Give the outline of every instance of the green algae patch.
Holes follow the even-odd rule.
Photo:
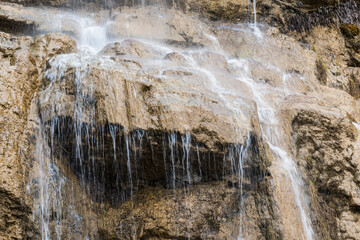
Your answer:
[[[342,24],[340,27],[340,29],[342,33],[345,37],[352,38],[356,37],[356,36],[360,35],[360,30],[358,26],[359,25],[353,24]]]

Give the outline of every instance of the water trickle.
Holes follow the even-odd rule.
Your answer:
[[[176,176],[175,159],[175,154],[176,148],[175,150],[177,140],[176,137],[176,133],[171,133],[168,138],[169,138],[170,153],[171,165],[172,183],[172,188],[175,189],[176,185]]]
[[[254,29],[257,28],[257,20],[256,5],[256,0],[253,0],[253,8],[254,22]]]
[[[120,195],[119,188],[119,180],[120,182],[119,175],[119,165],[117,159],[117,144],[116,140],[117,136],[117,126],[111,125],[109,127],[110,134],[112,139],[113,147],[113,153],[114,155],[113,162],[115,169],[116,176],[115,183],[116,190],[118,195]],[[94,168],[94,163],[93,166]]]
[[[40,193],[39,214],[41,218],[41,234],[42,240],[47,240],[51,239],[51,232],[50,221],[51,217],[55,217],[55,235],[57,239],[61,239],[61,231],[62,227],[61,224],[63,204],[62,199],[62,192],[66,179],[60,172],[54,161],[50,148],[47,144],[49,140],[48,139],[47,134],[43,132],[44,127],[43,129],[40,124],[40,128],[38,130],[40,136],[36,144],[38,158],[40,163],[39,166],[39,179]]]
[[[183,154],[184,152],[183,160],[185,159],[186,161],[184,164],[184,160],[183,162],[183,169],[186,169],[188,184],[191,185],[191,178],[190,167],[191,169],[190,162],[190,154],[191,136],[189,132],[186,132],[185,136],[182,136]],[[186,164],[186,168],[185,166]]]
[[[126,148],[127,162],[128,176],[128,180],[130,187],[130,196],[134,195],[133,194],[133,187],[132,170],[130,154],[131,143],[131,139],[127,136],[125,136]]]
[[[238,69],[243,76],[237,78],[237,80],[247,84],[250,88],[257,105],[257,110],[263,138],[269,146],[272,151],[275,158],[280,167],[279,171],[282,169],[290,180],[292,188],[294,192],[294,199],[299,210],[304,231],[303,239],[313,239],[313,231],[308,211],[308,204],[304,190],[304,184],[300,173],[294,162],[284,149],[285,147],[283,138],[284,134],[281,129],[281,124],[278,119],[278,114],[276,110],[276,106],[274,106],[270,103],[277,104],[276,101],[272,102],[268,100],[271,95],[278,94],[279,99],[287,96],[290,90],[286,88],[288,83],[286,81],[282,89],[270,88],[254,81],[248,71],[247,62],[243,60],[230,60],[230,64],[236,69]]]
[[[200,179],[204,178],[203,177],[202,175],[201,164],[201,160],[199,150],[199,146],[197,143],[196,147],[197,155],[198,166]],[[225,170],[223,172],[223,177],[224,175]],[[224,163],[224,167],[225,169],[225,164]]]

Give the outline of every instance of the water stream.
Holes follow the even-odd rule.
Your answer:
[[[238,80],[248,85],[250,88],[257,104],[257,110],[263,137],[272,152],[273,156],[276,160],[276,164],[279,164],[279,172],[284,171],[291,183],[292,189],[294,193],[294,199],[299,210],[304,231],[303,239],[313,239],[313,230],[311,225],[311,221],[307,212],[308,205],[304,189],[304,185],[301,174],[294,162],[286,151],[287,146],[284,138],[285,134],[281,128],[281,124],[276,107],[281,102],[276,99],[283,99],[292,93],[291,88],[292,83],[286,73],[282,73],[284,81],[280,89],[269,86],[265,86],[261,83],[256,83],[253,79],[249,70],[247,61],[234,59],[229,61],[239,74]],[[270,99],[275,99],[274,101]]]
[[[256,0],[253,0],[253,8],[254,22],[254,28],[258,27],[257,26],[257,20],[256,5]]]

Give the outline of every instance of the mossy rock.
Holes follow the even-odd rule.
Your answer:
[[[360,34],[360,30],[358,26],[359,25],[353,24],[345,24],[341,25],[340,29],[343,35],[349,38],[353,38],[359,35]]]

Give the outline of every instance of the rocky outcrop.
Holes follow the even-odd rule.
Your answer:
[[[136,210],[119,204],[128,199],[132,192],[141,194],[132,204],[143,204],[141,192],[152,186],[157,186],[160,196],[174,192],[191,191],[197,194],[203,182],[212,182],[220,186],[216,196],[221,197],[220,193],[229,187],[229,208],[213,214],[215,203],[209,202],[207,208],[196,197],[194,205],[204,208],[202,215],[195,215],[190,219],[196,219],[190,234],[195,237],[200,236],[202,231],[209,230],[217,237],[238,235],[239,224],[237,212],[239,208],[239,179],[227,179],[231,171],[239,172],[238,167],[239,150],[245,147],[249,129],[253,129],[254,141],[248,154],[248,185],[257,186],[265,175],[267,164],[262,150],[254,148],[255,144],[261,144],[261,140],[254,137],[258,130],[249,110],[249,119],[238,116],[231,107],[224,108],[228,101],[207,90],[210,83],[203,70],[191,72],[174,68],[180,62],[185,66],[191,66],[191,62],[179,53],[171,52],[165,55],[154,46],[133,40],[128,40],[108,46],[97,56],[83,56],[79,54],[59,55],[76,51],[75,42],[60,34],[51,34],[34,38],[26,37],[16,38],[3,33],[2,54],[3,70],[8,75],[1,80],[6,87],[4,94],[2,130],[6,145],[2,145],[4,152],[2,179],[7,179],[2,186],[2,197],[7,200],[1,206],[4,213],[3,219],[11,218],[0,226],[6,230],[1,237],[8,238],[37,238],[44,233],[40,222],[30,220],[29,215],[41,212],[44,222],[49,222],[48,228],[55,234],[58,230],[57,215],[59,210],[69,224],[79,224],[76,237],[84,238],[87,233],[93,236],[121,236],[118,229],[112,229],[115,225],[100,227],[96,219],[106,219],[107,215],[102,215],[106,209],[116,212],[112,220],[119,218],[118,212],[134,211],[137,217],[129,227],[133,228],[146,215],[138,215]],[[93,126],[100,130],[92,132],[93,136],[100,136],[103,130],[103,150],[95,153],[93,165],[84,161],[82,166],[91,169],[93,178],[83,174],[77,163],[77,143],[65,139],[74,139],[74,126],[80,121],[84,127]],[[65,179],[71,183],[64,192],[73,192],[72,196],[55,196],[64,200],[62,204],[71,203],[82,218],[91,222],[84,222],[77,218],[77,214],[49,200],[57,209],[48,206],[44,194],[53,194],[54,188],[44,188],[44,182]],[[47,137],[55,137],[52,145],[57,167],[50,166],[49,172],[43,171],[42,156],[50,144],[38,135],[39,126],[45,126]],[[227,68],[226,59],[221,55],[209,52],[193,52],[192,57],[203,69],[211,62],[222,63],[221,67]],[[185,238],[189,231],[176,231],[182,227],[175,222],[165,233],[158,233],[160,226],[146,227],[141,236],[168,236]],[[257,215],[257,208],[268,215],[261,224],[272,230],[273,214],[267,210],[266,202],[256,203],[254,197],[249,200],[253,216]],[[164,69],[145,68],[139,59],[149,59],[163,57]],[[164,166],[164,150],[169,162],[171,154],[175,155],[175,179],[170,165]],[[93,148],[87,148],[89,136],[80,135],[85,141],[81,144],[82,152],[97,151]],[[131,158],[130,163],[133,174],[129,181],[128,160],[123,153],[127,147]],[[124,137],[117,152],[114,153],[113,140]],[[190,161],[184,165],[185,148],[189,147]],[[193,40],[210,45],[211,41],[202,36]],[[179,198],[164,204],[165,209],[183,200]],[[228,224],[220,227],[220,220],[232,214]],[[250,235],[259,236],[263,233],[253,221],[255,233]],[[82,114],[79,118],[74,118],[80,102]],[[85,68],[76,64],[77,60],[88,61]],[[170,212],[164,219],[172,219],[177,212]],[[63,237],[74,233],[62,228]],[[24,88],[20,83],[28,79],[29,87]],[[172,188],[172,181],[177,189],[165,190],[159,186]],[[126,230],[123,234],[134,236],[132,230]],[[179,220],[186,222],[187,216],[179,215]],[[247,187],[248,195],[260,193],[252,192],[252,188]],[[23,209],[23,214],[17,214],[14,209]],[[51,132],[53,126],[64,130]],[[223,164],[224,155],[229,155],[229,159]],[[184,172],[191,164],[190,175]],[[265,196],[268,186],[262,186]],[[103,161],[105,150],[108,161]],[[175,45],[180,41],[168,41]],[[120,175],[115,169],[123,169]],[[85,206],[77,205],[85,200]],[[191,181],[195,188],[188,187]],[[140,138],[144,137],[144,142],[140,144]],[[101,177],[103,172],[107,173],[105,178]],[[117,180],[122,183],[114,187]],[[121,217],[125,222],[131,220]],[[26,194],[26,200],[20,200]],[[47,208],[51,208],[47,217]],[[251,106],[251,101],[244,99]],[[43,140],[44,145],[37,145]],[[86,195],[81,194],[84,188]],[[23,101],[15,101],[21,97]],[[125,141],[130,141],[129,147]],[[113,162],[117,157],[118,163]]]
[[[341,23],[353,23],[359,21],[358,7],[359,1],[355,0],[330,0],[314,1],[310,0],[298,1],[292,0],[282,1],[256,0],[257,14],[260,19],[286,32],[295,30],[298,31],[307,31],[317,25],[325,25]],[[33,0],[4,0],[0,2],[20,4],[27,6],[46,6],[66,8],[110,9],[127,6],[131,7],[145,5],[161,5],[195,13],[212,20],[243,21],[252,21],[253,17],[253,3],[246,0],[197,0],[149,0],[145,1],[137,0],[120,1],[110,0],[103,1],[97,0],[88,1],[58,0],[37,1]]]
[[[26,235],[30,236],[34,235],[29,217],[31,213],[30,207],[24,204],[24,198],[26,181],[23,177],[27,170],[26,169],[29,165],[26,161],[29,148],[27,136],[27,123],[31,102],[43,83],[41,78],[42,72],[46,61],[55,54],[68,53],[76,50],[75,42],[66,36],[59,34],[40,36],[34,39],[28,37],[16,38],[1,32],[1,45],[0,49],[1,59],[1,98],[0,108],[1,118],[0,124],[2,145],[1,146],[0,172],[1,174],[0,191],[2,219],[0,226],[1,230],[0,237],[7,237],[15,239],[21,239]]]
[[[109,0],[105,1],[72,1],[68,0],[54,1],[22,1],[10,0],[8,1],[1,1],[0,16],[2,20],[1,30],[7,32],[21,34],[27,33],[30,34],[34,32],[54,30],[48,25],[45,30],[43,26],[48,24],[48,18],[46,19],[40,14],[33,14],[38,10],[34,8],[26,10],[21,6],[35,6],[65,8],[91,9],[92,10],[116,12],[128,7],[151,6],[161,6],[165,8],[181,9],[184,12],[197,15],[215,21],[222,20],[233,22],[253,22],[254,16],[254,9],[252,3],[246,0],[237,1],[231,0],[203,0],[199,1],[189,0],[177,0],[167,1],[163,0],[145,1],[113,1]],[[258,21],[266,23],[277,28],[283,33],[296,32],[308,32],[318,26],[336,26],[343,24],[359,24],[360,19],[359,10],[359,6],[360,2],[351,0],[349,1],[336,1],[332,0],[326,1],[297,1],[293,0],[285,1],[280,1],[258,0],[256,3],[256,13]],[[57,11],[52,8],[52,12]]]
[[[289,32],[293,31],[302,32],[306,32],[310,31],[317,26],[334,26],[345,23],[359,23],[359,1],[281,1],[269,1],[265,0],[263,1],[259,1],[258,6],[258,11],[259,17],[273,26],[275,26],[283,32]]]
[[[38,239],[40,235],[50,238],[104,239],[237,239],[240,235],[246,239],[291,239],[306,238],[306,221],[300,218],[308,214],[316,239],[359,239],[359,143],[358,139],[359,105],[359,30],[356,25],[357,15],[352,15],[353,19],[340,19],[349,8],[353,14],[357,8],[354,2],[338,4],[331,1],[257,1],[258,17],[276,27],[263,27],[262,33],[242,28],[231,21],[252,21],[252,10],[247,1],[168,1],[171,6],[184,10],[122,7],[120,12],[113,10],[105,32],[96,31],[116,41],[105,46],[98,44],[98,54],[89,54],[89,49],[77,50],[74,40],[62,34],[49,34],[36,37],[17,37],[4,33],[0,35],[1,86],[0,119],[1,138],[0,181],[0,237],[7,239]],[[57,18],[58,9],[20,7],[16,4],[2,3],[0,13],[6,21],[1,21],[0,29],[17,35],[53,31],[66,32],[86,46],[81,21],[70,14]],[[72,1],[42,1],[40,5],[73,7]],[[101,10],[96,15],[93,27],[105,22],[110,12]],[[196,13],[214,21],[210,22],[183,13]],[[39,1],[12,1],[26,5],[38,5]],[[297,167],[301,170],[304,181],[290,179],[298,176]],[[284,158],[296,163],[289,171]],[[40,11],[60,21],[50,21]],[[98,36],[91,35],[90,41],[96,42]],[[106,8],[116,7],[107,2]],[[92,5],[98,7],[98,2],[93,0]],[[224,24],[214,20],[228,20]],[[339,30],[334,24],[340,22]]]
[[[215,238],[234,238],[242,227],[250,239],[256,239],[264,234],[256,222],[248,221],[249,230],[241,225],[238,213],[239,209],[249,205],[249,215],[259,218],[260,211],[268,215],[259,222],[275,234],[279,231],[273,225],[274,213],[265,204],[271,202],[271,195],[266,202],[259,199],[260,194],[267,196],[269,189],[265,179],[268,163],[259,134],[258,123],[251,109],[255,104],[247,99],[241,100],[246,104],[242,109],[247,115],[240,115],[228,100],[231,96],[219,94],[215,85],[209,78],[211,64],[216,63],[218,70],[225,74],[228,68],[226,57],[216,53],[199,51],[191,52],[187,55],[169,51],[146,42],[127,39],[107,46],[95,56],[76,54],[60,55],[47,62],[44,89],[38,94],[36,109],[43,124],[58,166],[75,185],[71,199],[65,196],[62,201],[68,205],[74,205],[76,210],[86,221],[79,231],[79,236],[89,235],[107,239],[121,239],[129,237],[148,238],[153,237],[186,239],[188,235],[194,238],[206,238],[203,234],[209,234]],[[221,201],[211,201],[204,188],[214,189],[214,199],[225,198],[230,207],[220,207]],[[241,205],[240,188],[252,196]],[[240,181],[240,157],[247,175]],[[62,224],[72,224],[70,212],[64,218],[71,222]],[[261,184],[263,190],[256,192],[252,190]],[[106,225],[98,224],[96,219],[104,219]],[[76,204],[83,200],[88,203],[84,206]],[[147,65],[156,58],[156,66]],[[50,227],[60,223],[50,220]],[[191,213],[183,210],[191,205]],[[79,188],[86,188],[84,196]],[[148,205],[148,201],[153,201],[155,206]],[[122,227],[118,228],[115,222],[120,222]],[[189,201],[185,206],[181,205],[184,201]],[[41,182],[35,175],[35,182]],[[64,236],[71,233],[63,232]]]
[[[116,50],[113,57],[104,57],[99,59],[104,62],[100,65],[98,56],[90,59],[75,55],[59,56],[48,63],[48,74],[51,85],[39,97],[39,104],[42,120],[47,123],[54,117],[73,117],[76,110],[76,101],[83,96],[94,105],[95,109],[90,106],[81,111],[91,111],[80,113],[86,116],[91,116],[81,120],[87,123],[91,121],[101,124],[110,123],[119,125],[130,131],[136,129],[148,130],[153,129],[162,130],[166,132],[178,131],[184,134],[187,132],[198,135],[199,139],[211,146],[227,143],[235,143],[238,136],[246,136],[246,132],[251,128],[252,119],[250,110],[248,119],[235,119],[236,115],[231,107],[223,107],[227,105],[226,99],[221,99],[218,95],[208,91],[208,88],[199,84],[190,84],[196,81],[211,84],[207,78],[195,69],[191,71],[183,70],[174,70],[169,66],[174,66],[179,63],[165,58],[163,65],[167,69],[154,69],[154,75],[151,75],[144,70],[140,62],[125,57],[137,55],[143,58],[154,57],[156,50],[152,49],[140,42],[125,40],[120,44],[115,44]],[[83,62],[87,60],[87,69],[77,69],[76,63],[78,59]],[[213,134],[211,139],[200,137],[201,132]],[[79,80],[79,75],[85,72],[90,75]],[[69,69],[69,72],[57,72],[62,68]],[[110,45],[102,52],[109,54]],[[212,59],[217,60],[220,56],[214,55]],[[97,119],[88,119],[94,115]],[[185,59],[184,66],[188,64]],[[199,61],[203,61],[203,55]],[[233,129],[239,129],[235,133]]]
[[[324,228],[332,225],[333,231],[328,234],[327,239],[341,239],[352,238],[357,239],[358,233],[344,229],[343,222],[348,220],[342,214],[349,210],[350,205],[356,202],[357,195],[356,191],[357,185],[353,174],[357,175],[357,160],[352,158],[353,150],[353,142],[355,141],[354,130],[351,122],[335,118],[331,119],[326,116],[315,113],[307,112],[300,112],[293,121],[294,134],[296,134],[296,142],[299,155],[298,158],[306,160],[306,167],[313,188],[313,193],[319,202],[320,214],[324,214],[329,220]],[[320,128],[319,133],[315,135],[311,134],[313,128]]]
[[[357,140],[358,132],[354,117],[358,117],[358,109],[356,101],[350,96],[339,90],[333,89],[323,89],[325,95],[329,95],[324,100],[323,106],[315,105],[309,101],[306,104],[303,99],[296,97],[289,98],[284,106],[284,115],[288,120],[293,148],[299,165],[302,169],[306,180],[309,186],[308,193],[311,199],[312,217],[315,224],[317,234],[320,239],[357,239],[360,233],[356,230],[357,222],[356,224],[357,209],[356,204],[358,196],[357,190],[359,185],[357,178],[359,169],[358,145]],[[330,96],[337,95],[337,100]],[[349,218],[354,220],[350,225]],[[342,110],[338,110],[341,105]]]

